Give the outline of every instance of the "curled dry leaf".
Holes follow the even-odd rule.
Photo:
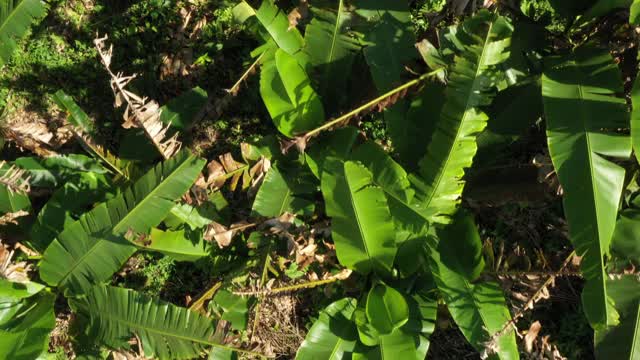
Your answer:
[[[215,240],[219,247],[222,248],[229,246],[232,240],[236,233],[245,229],[255,226],[255,224],[251,224],[246,222],[242,222],[236,223],[232,225],[228,228],[225,226],[214,221],[212,221],[208,226],[206,232],[205,230],[204,238],[206,241],[211,242]]]
[[[282,141],[280,145],[282,154],[287,154],[290,149],[295,146],[295,147],[300,153],[304,153],[304,152],[306,148],[307,147],[308,137],[304,136],[300,136],[293,139],[285,140]]]
[[[209,225],[204,235],[204,239],[210,242],[213,240],[215,240],[219,247],[222,248],[227,247],[231,242],[234,235],[234,231],[229,229],[222,225],[214,221],[212,221]]]
[[[289,22],[288,31],[294,29],[298,24],[299,20],[306,18],[308,15],[309,9],[309,5],[307,0],[300,0],[299,5],[290,12],[287,17]]]
[[[541,323],[538,321],[534,321],[531,325],[524,338],[525,345],[525,349],[527,353],[531,353],[533,350],[534,341],[536,340],[541,329]]]

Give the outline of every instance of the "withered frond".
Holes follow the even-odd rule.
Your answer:
[[[109,37],[105,36],[104,37],[95,39],[94,43],[101,59],[101,61],[111,78],[110,84],[115,98],[114,106],[119,107],[126,104],[123,127],[128,128],[134,127],[143,129],[145,133],[165,159],[170,158],[181,149],[181,142],[177,140],[178,132],[169,138],[167,138],[167,132],[170,126],[162,123],[160,119],[161,113],[160,107],[158,103],[145,97],[141,97],[125,89],[125,88],[136,76],[134,75],[126,76],[121,73],[115,73],[110,69],[113,52],[113,47],[112,45],[107,48],[106,41]]]
[[[13,192],[28,193],[30,190],[29,177],[25,177],[26,171],[15,166],[16,165],[12,165],[7,169],[3,169],[7,163],[4,161],[0,161],[0,184],[4,185],[8,189]]]
[[[19,111],[7,118],[5,122],[0,127],[0,133],[4,138],[13,143],[20,148],[30,151],[40,156],[47,157],[57,155],[55,150],[67,142],[71,136],[68,127],[63,125],[64,123],[57,124],[55,119],[44,119],[34,113],[26,111]],[[53,120],[53,123],[48,123]]]

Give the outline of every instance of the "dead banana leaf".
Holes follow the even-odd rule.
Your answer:
[[[115,108],[126,104],[123,127],[128,128],[134,127],[143,129],[147,136],[162,155],[164,159],[169,159],[180,150],[182,143],[177,140],[178,132],[167,139],[167,132],[170,126],[163,124],[160,119],[161,113],[160,107],[158,103],[145,97],[141,97],[125,89],[125,88],[136,76],[125,76],[121,73],[115,74],[110,68],[113,51],[113,46],[107,48],[106,44],[107,36],[95,39],[94,43],[104,66],[111,77],[111,86],[115,99]]]

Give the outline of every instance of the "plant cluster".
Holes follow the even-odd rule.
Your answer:
[[[309,301],[314,319],[296,352],[296,359],[426,359],[439,322],[450,318],[482,359],[564,358],[553,345],[537,337],[541,324],[532,324],[524,336],[517,326],[526,313],[546,297],[557,278],[566,275],[582,276],[581,307],[593,331],[597,358],[635,358],[639,356],[640,278],[634,267],[639,261],[640,202],[636,155],[640,149],[640,80],[626,85],[622,76],[635,77],[635,67],[626,67],[629,48],[617,49],[616,37],[628,36],[637,44],[640,1],[428,1],[417,8],[456,19],[424,39],[417,39],[409,2],[396,0],[302,1],[287,13],[272,0],[244,1],[216,15],[220,24],[236,22],[260,44],[251,52],[252,62],[224,96],[214,98],[197,86],[163,105],[132,88],[136,77],[114,59],[119,50],[105,34],[94,39],[95,58],[107,80],[126,132],[118,151],[100,135],[99,126],[63,89],[49,95],[61,113],[56,119],[11,119],[0,124],[7,152],[7,161],[0,162],[0,229],[0,298],[0,358],[29,359],[44,357],[62,312],[67,316],[74,356],[96,358],[131,356],[167,359],[271,357],[282,354],[264,337],[303,338],[288,327],[297,315],[290,293],[316,290],[324,299]],[[536,275],[501,271],[511,262],[482,241],[468,187],[476,164],[532,127],[543,127],[549,163],[541,163],[561,200],[572,249],[551,273]],[[217,114],[254,84],[277,133],[242,143],[236,151],[204,159],[189,137],[206,114]],[[48,7],[39,0],[0,0],[0,66],[7,63],[32,22],[44,15]],[[158,67],[182,77],[190,40],[207,25],[188,27],[193,13],[162,12],[174,3],[158,0],[139,7],[151,18],[180,17],[184,23],[181,46]],[[167,302],[159,298],[176,264],[187,264],[206,277],[200,289],[182,301]],[[523,276],[534,290],[512,314],[504,287],[508,276]],[[145,278],[142,292],[129,287],[137,272]],[[152,267],[136,270],[154,256],[146,253],[165,256]],[[373,120],[385,125],[383,130],[362,125]],[[196,62],[203,66],[216,66],[203,55]],[[158,32],[152,20],[143,26]],[[288,321],[274,319],[280,311]]]

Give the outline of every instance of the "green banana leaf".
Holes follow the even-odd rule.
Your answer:
[[[0,0],[0,68],[4,65],[9,62],[12,54],[17,47],[17,41],[26,35],[28,30],[33,23],[43,17],[47,11],[47,7],[44,1],[38,0]]]
[[[221,221],[218,210],[215,205],[207,201],[201,206],[195,207],[188,204],[176,204],[171,210],[168,216],[162,222],[169,228],[173,230],[184,228],[186,225],[193,230],[202,229],[213,221]]]
[[[81,216],[79,220],[66,227],[44,252],[40,267],[40,275],[48,284],[70,289],[73,293],[80,293],[92,283],[97,283],[108,280],[137,249],[122,237],[130,230],[139,233],[146,233],[161,222],[174,206],[174,201],[187,191],[195,180],[204,165],[204,160],[196,158],[187,151],[183,151],[171,159],[157,165],[122,193]]]
[[[320,98],[312,87],[311,82],[303,65],[293,56],[281,49],[277,49],[273,55],[267,55],[261,71],[260,84],[260,93],[270,115],[279,131],[289,137],[293,137],[297,134],[311,130],[324,122],[325,118],[324,109]]]
[[[381,335],[367,319],[364,308],[358,306],[354,315],[361,343],[357,345],[354,350],[353,359],[381,359],[396,358],[421,360],[425,358],[429,347],[429,337],[435,329],[435,323],[437,311],[437,301],[428,296],[419,293],[412,296],[405,297],[409,308],[408,321],[401,327],[386,335]]]
[[[607,280],[607,287],[609,295],[613,300],[620,315],[620,324],[616,326],[595,331],[595,353],[597,359],[635,360],[640,358],[640,282],[636,275],[625,275],[618,278]]]
[[[364,274],[374,271],[380,275],[386,276],[390,274],[396,251],[394,228],[393,222],[384,192],[374,184],[372,175],[367,168],[358,163],[349,161],[345,162],[331,157],[325,159],[325,169],[322,174],[321,187],[326,206],[326,214],[331,217],[332,225],[332,235],[336,248],[337,257],[341,264],[351,269]]]
[[[640,0],[634,0],[630,8],[630,16],[629,21],[631,24],[638,25],[640,24]]]
[[[188,359],[200,356],[204,349],[213,346],[232,350],[232,348],[222,345],[214,340],[215,322],[197,313],[160,300],[154,299],[132,290],[101,285],[97,285],[89,288],[86,297],[72,299],[70,303],[74,310],[89,318],[89,323],[86,329],[86,334],[96,342],[116,349],[129,347],[127,340],[136,333],[141,342],[141,346],[146,356],[161,359]]]
[[[296,168],[289,170],[279,168],[279,164],[276,164],[269,169],[261,186],[257,193],[253,204],[252,211],[257,215],[267,217],[278,217],[286,212],[294,214],[304,214],[309,215],[313,214],[314,204],[311,200],[313,195],[317,190],[317,185],[312,181],[316,179],[308,170]]]
[[[482,245],[472,220],[458,219],[447,227],[461,227],[461,229],[441,231],[437,234],[445,237],[439,239],[434,236],[430,236],[427,244],[431,270],[436,284],[443,297],[454,320],[467,340],[480,352],[487,351],[488,342],[492,342],[497,353],[492,356],[502,359],[519,359],[518,349],[512,327],[507,326],[511,318],[505,299],[499,284],[494,281],[472,281],[468,275],[476,275],[481,264],[470,265],[462,265],[459,260],[468,258],[459,255],[468,253],[475,254]],[[500,337],[495,334],[504,329],[508,330]],[[479,261],[478,256],[469,256],[468,259]],[[465,272],[465,268],[474,270]],[[447,235],[457,235],[451,238]]]
[[[248,319],[248,314],[250,303],[250,299],[248,298],[233,294],[225,290],[221,290],[217,292],[209,306],[214,306],[219,307],[222,312],[221,319],[231,322],[231,327],[237,330],[242,331],[246,330]]]
[[[351,298],[345,298],[332,303],[323,310],[309,331],[304,341],[297,352],[296,360],[309,360],[324,359],[328,360],[349,359],[354,348],[358,337],[355,323],[351,320],[356,307],[356,300]]]
[[[410,65],[419,56],[414,46],[415,40],[408,3],[402,1],[388,0],[360,0],[356,12],[367,20],[371,28],[366,34],[365,39],[367,45],[364,50],[364,55],[379,96],[404,83],[410,74],[406,70],[406,66]],[[411,146],[414,142],[416,133],[421,131],[420,125],[425,123],[424,119],[408,118],[409,101],[401,98],[397,103],[385,110],[383,116],[390,138],[404,163],[409,163],[414,150]],[[413,129],[414,124],[419,126]]]
[[[34,283],[13,283],[0,278],[0,358],[5,359],[32,360],[48,350],[49,336],[55,325],[54,305],[55,295],[43,290],[44,286]]]
[[[399,292],[391,287],[381,284],[372,287],[368,293],[366,305],[366,314],[369,322],[380,335],[385,335],[390,334],[401,327],[408,321],[409,315],[409,307],[403,295]]]
[[[358,135],[358,129],[351,127],[345,127],[320,134],[318,138],[314,141],[314,145],[305,151],[305,159],[308,166],[316,178],[321,179],[324,168],[324,162],[327,157],[332,157],[340,159],[348,159],[353,146],[356,142]]]
[[[178,261],[188,261],[193,262],[206,257],[210,255],[210,244],[204,240],[202,231],[188,231],[184,230],[172,231],[171,230],[165,231],[156,228],[152,228],[149,236],[148,241],[141,245],[140,248],[145,250],[159,252],[172,258]]]
[[[208,101],[208,95],[206,91],[199,87],[195,87],[187,91],[172,99],[161,107],[160,121],[164,124],[170,125],[174,129],[182,131],[190,129],[193,125],[196,118]]]
[[[636,264],[640,264],[640,241],[638,241],[640,237],[640,210],[634,209],[627,209],[622,211],[616,223],[614,232],[611,243],[611,249],[618,257],[629,259],[635,262]]]
[[[576,49],[570,56],[549,58],[542,80],[543,100],[547,123],[547,137],[551,158],[564,192],[563,201],[565,215],[569,224],[569,235],[578,255],[583,256],[581,268],[587,282],[583,290],[582,299],[586,316],[593,327],[614,325],[617,321],[617,315],[607,295],[604,257],[608,255],[625,178],[625,170],[605,157],[628,158],[632,149],[629,136],[620,133],[617,129],[629,127],[629,119],[625,100],[614,95],[623,90],[620,72],[609,53],[587,46]]]
[[[411,185],[408,175],[405,170],[388,155],[379,145],[372,141],[368,141],[356,148],[353,152],[351,158],[361,163],[371,171],[374,184],[383,190],[387,199],[392,217],[396,228],[396,242],[399,244],[416,235],[424,233],[428,225],[429,218],[425,213],[419,203],[415,203],[414,198],[415,192]]]
[[[494,94],[494,89],[503,75],[496,67],[508,59],[510,40],[513,28],[508,20],[482,9],[473,17],[465,21],[455,34],[455,39],[463,49],[455,57],[454,64],[449,72],[449,82],[445,91],[446,99],[431,142],[428,147],[426,155],[420,162],[420,173],[422,180],[415,180],[419,197],[433,222],[447,223],[458,205],[464,186],[463,174],[466,168],[470,167],[477,150],[476,138],[486,125],[488,118],[479,108],[490,104]]]
[[[480,275],[484,269],[485,263],[483,256],[483,246],[475,223],[472,216],[461,208],[454,216],[452,224],[436,231],[440,240],[438,250],[445,265],[470,282],[475,281]],[[464,257],[459,255],[464,253]]]
[[[39,212],[30,230],[30,236],[26,243],[34,249],[42,253],[63,229],[74,222],[80,214],[84,212],[91,205],[97,202],[106,201],[110,196],[109,191],[112,190],[112,186],[103,174],[98,174],[87,172],[79,177],[77,181],[67,182],[60,188],[58,188],[44,206]]]
[[[318,79],[319,83],[318,92],[323,99],[326,106],[330,106],[329,110],[333,113],[338,110],[339,106],[344,104],[347,97],[347,81],[351,73],[353,61],[361,47],[358,40],[348,35],[348,29],[351,25],[352,14],[346,10],[344,0],[337,0],[337,9],[313,8],[314,17],[306,27],[305,34],[305,50],[309,55],[310,62],[317,70],[320,75]]]
[[[244,20],[255,15],[258,20],[261,24],[268,32],[279,48],[291,55],[298,53],[304,46],[304,40],[297,28],[289,29],[289,22],[286,13],[277,7],[273,0],[263,0],[259,8],[255,10],[245,1],[243,1],[233,9],[237,18],[241,13],[240,20]]]

